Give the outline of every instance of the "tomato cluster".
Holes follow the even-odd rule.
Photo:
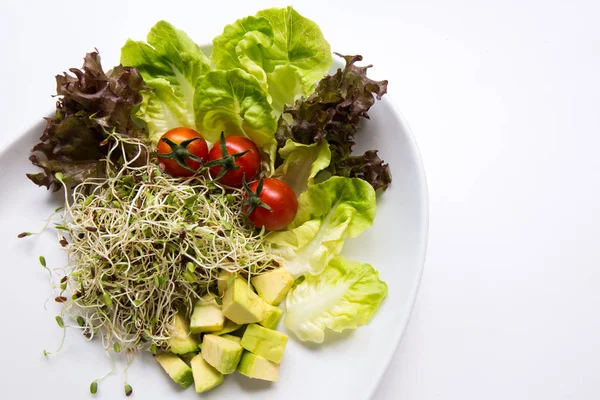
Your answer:
[[[207,170],[210,178],[226,186],[237,188],[243,187],[246,192],[243,209],[249,220],[255,227],[270,230],[281,230],[291,223],[297,213],[298,203],[294,192],[287,184],[280,180],[273,178],[254,179],[259,175],[261,167],[261,157],[260,152],[256,144],[246,137],[238,136],[225,136],[221,134],[220,140],[214,144],[209,152],[206,140],[196,131],[188,128],[180,127],[168,131],[160,139],[157,148],[158,161],[163,165],[166,172],[175,177],[189,177],[201,172]]]

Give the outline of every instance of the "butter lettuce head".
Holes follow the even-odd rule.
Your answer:
[[[285,266],[292,275],[296,277],[306,274],[316,275],[322,272],[330,261],[342,251],[344,239],[357,236],[372,225],[376,211],[376,194],[372,187],[366,182],[357,178],[333,177],[323,182],[310,186],[298,199],[298,212],[294,220],[285,231],[271,232],[265,238],[273,244],[273,251],[285,259]]]
[[[213,49],[211,55],[211,60],[217,69],[223,69],[242,68],[254,76],[263,84],[266,82],[266,73],[262,67],[262,56],[261,47],[269,47],[273,45],[273,39],[274,35],[273,28],[267,19],[261,17],[249,16],[238,20],[235,23],[225,26],[223,33],[213,39]]]
[[[286,304],[285,324],[300,340],[320,343],[324,341],[326,330],[340,332],[346,329],[355,329],[359,326],[368,323],[387,294],[387,285],[379,279],[378,272],[370,265],[337,257],[332,260],[324,271],[318,276],[308,276],[288,293]]]
[[[308,79],[316,83],[326,74],[332,63],[332,57],[330,47],[316,23],[302,16],[290,6],[283,8],[271,8],[260,11],[256,15],[269,21],[274,30],[273,45],[268,48],[262,49],[263,67],[267,72],[271,72],[276,66],[290,64],[300,69]]]
[[[194,98],[195,88],[199,78],[211,70],[210,61],[205,55],[197,44],[192,41],[187,34],[165,21],[160,21],[152,27],[147,37],[147,43],[139,41],[127,40],[121,51],[121,61],[123,65],[136,67],[151,90],[145,93],[143,102],[136,116],[146,122],[151,140],[156,143],[164,132],[172,128],[183,126],[195,129]]]
[[[329,166],[331,155],[327,141],[323,140],[317,143],[307,145],[288,140],[285,146],[279,150],[279,154],[283,162],[276,170],[274,176],[287,183],[298,196],[302,193],[307,190],[308,186],[313,184],[315,176],[322,170]]]
[[[332,63],[331,50],[320,29],[316,23],[302,16],[291,7],[267,9],[259,12],[254,16],[246,17],[226,26],[222,34],[213,40],[212,63],[219,69],[242,68],[257,78],[263,87],[267,89],[276,115],[280,115],[285,104],[291,104],[300,96],[308,96],[314,88],[315,83],[326,74]]]
[[[274,148],[274,134],[278,123],[272,113],[272,109],[265,92],[255,77],[240,69],[225,70],[218,70],[209,72],[198,79],[195,92],[194,105],[196,125],[207,141],[216,142],[223,130],[226,135],[240,135],[248,137],[260,147]]]

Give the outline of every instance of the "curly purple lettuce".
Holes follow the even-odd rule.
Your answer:
[[[42,169],[42,172],[27,175],[29,179],[39,186],[46,186],[49,190],[56,191],[63,187],[54,174],[61,172],[63,181],[69,188],[91,177],[102,177],[105,169],[103,160],[107,155],[108,147],[105,143],[109,133],[118,132],[121,136],[146,138],[145,130],[134,122],[131,115],[143,100],[141,91],[148,89],[136,68],[118,66],[105,73],[102,68],[99,54],[95,51],[85,55],[83,69],[70,68],[72,74],[56,75],[57,95],[62,97],[57,101],[55,118],[46,118],[47,124],[38,144],[33,147],[30,159],[33,164]]]
[[[370,150],[360,156],[351,156],[352,148],[355,144],[354,137],[358,130],[362,118],[369,118],[368,109],[387,92],[387,80],[375,81],[367,78],[367,70],[371,65],[360,67],[353,64],[362,60],[362,55],[346,56],[334,53],[345,59],[346,64],[344,69],[338,69],[336,73],[323,78],[318,84],[315,92],[306,99],[299,99],[294,105],[286,107],[284,111],[294,119],[290,124],[283,115],[279,120],[276,135],[279,148],[283,147],[288,139],[305,144],[311,144],[325,138],[329,144],[332,155],[330,164],[327,170],[330,174],[364,179],[376,189],[386,190],[391,182],[391,174],[389,166],[378,157],[376,150]]]

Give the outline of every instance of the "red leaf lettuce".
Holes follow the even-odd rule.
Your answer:
[[[387,81],[375,81],[367,78],[367,70],[371,65],[360,67],[353,64],[362,60],[362,56],[344,56],[335,53],[346,60],[345,69],[338,69],[336,73],[322,79],[318,84],[315,92],[305,99],[298,100],[294,105],[286,107],[285,112],[291,116],[293,120],[290,124],[284,115],[279,119],[276,137],[280,149],[288,139],[305,144],[311,144],[325,138],[329,144],[332,155],[330,164],[327,170],[330,174],[364,179],[376,189],[385,190],[391,182],[390,167],[378,157],[376,150],[370,150],[360,156],[350,156],[354,143],[354,137],[360,125],[361,118],[369,118],[368,111],[375,102],[375,98],[380,99],[387,91]]]
[[[33,147],[30,159],[34,165],[41,168],[42,172],[26,175],[37,185],[56,191],[62,187],[54,174],[61,172],[66,185],[71,187],[90,177],[102,177],[104,172],[104,164],[100,161],[106,157],[108,147],[104,141],[113,130],[123,136],[144,139],[146,135],[145,130],[134,122],[131,117],[132,113],[143,101],[141,91],[147,88],[136,68],[118,66],[106,73],[102,69],[99,53],[93,52],[86,54],[82,70],[70,68],[72,74],[56,75],[57,95],[63,97],[57,100],[55,118],[46,118],[47,124],[38,144]]]

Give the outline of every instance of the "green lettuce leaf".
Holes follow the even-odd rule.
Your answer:
[[[262,49],[263,67],[267,72],[271,72],[276,66],[289,64],[295,66],[302,71],[309,81],[316,82],[326,74],[332,63],[332,56],[330,47],[317,24],[301,15],[290,6],[283,8],[272,8],[263,10],[257,13],[257,17],[262,17],[268,20],[273,28],[274,34],[272,47]]]
[[[47,125],[38,143],[34,146],[30,160],[36,167],[42,168],[42,172],[26,175],[37,185],[44,186],[53,191],[58,191],[62,186],[54,175],[60,172],[67,187],[75,186],[88,178],[104,176],[105,166],[101,160],[106,158],[109,146],[102,144],[113,130],[122,136],[142,139],[146,138],[146,131],[134,123],[131,116],[142,101],[142,91],[147,89],[137,69],[128,67],[118,66],[107,72],[103,70],[98,52],[86,53],[82,69],[70,68],[72,75],[66,74],[56,76],[58,101],[54,118],[47,118]]]
[[[197,83],[194,102],[196,126],[203,134],[206,140],[213,142],[217,141],[221,132],[224,131],[226,135],[240,135],[248,137],[260,147],[270,148],[269,152],[275,149],[274,133],[276,129],[277,122],[272,113],[272,108],[263,89],[258,81],[251,75],[240,69],[234,69],[225,71],[212,71],[199,78]]]
[[[272,47],[274,34],[272,25],[265,18],[253,16],[249,16],[238,20],[235,23],[225,26],[223,33],[213,39],[213,49],[210,57],[212,62],[217,69],[225,69],[242,68],[254,76],[264,85],[266,82],[266,73],[262,67],[262,56],[261,47]]]
[[[280,115],[285,104],[291,104],[301,96],[307,96],[312,92],[315,83],[326,74],[332,62],[330,47],[317,24],[299,14],[292,7],[267,9],[259,12],[254,16],[246,17],[226,26],[222,34],[213,40],[214,47],[211,57],[213,64],[220,69],[242,68],[257,78],[261,84],[268,91],[276,116]]]
[[[330,164],[331,154],[328,143],[324,140],[310,145],[300,144],[288,139],[285,146],[279,150],[279,154],[283,162],[276,170],[274,176],[287,183],[293,189],[297,196],[304,192],[308,187],[314,183],[314,178],[318,172],[326,168]]]
[[[145,94],[143,103],[138,114],[139,118],[146,122],[152,142],[157,143],[161,135],[169,129],[180,126],[184,126],[195,129],[194,112],[194,96],[197,80],[211,69],[210,62],[197,44],[191,40],[187,34],[165,21],[160,21],[152,27],[147,37],[147,43],[138,41],[128,40],[121,50],[121,64],[136,67],[140,72],[146,83],[152,90]]]
[[[371,265],[345,259],[340,256],[332,260],[321,274],[317,276],[306,276],[304,280],[293,288],[288,294],[286,301],[285,325],[301,340],[322,343],[325,337],[325,331],[328,329],[339,333],[346,329],[355,329],[359,326],[367,324],[370,320],[387,294],[388,289],[386,284],[380,280],[378,273]]]
[[[329,262],[342,251],[344,239],[356,236],[371,226],[376,212],[376,195],[374,189],[365,181],[355,178],[333,177],[323,182],[310,186],[298,199],[298,212],[294,220],[285,231],[270,232],[265,238],[273,244],[273,251],[284,258],[286,267],[292,275],[296,277],[306,274],[311,274],[315,275],[321,273]]]
[[[335,73],[322,79],[318,84],[315,92],[305,99],[300,99],[292,106],[286,107],[285,112],[279,119],[276,135],[278,147],[282,148],[290,138],[297,143],[310,144],[325,139],[329,142],[332,155],[330,164],[327,169],[330,174],[365,179],[377,189],[385,190],[391,182],[391,174],[388,166],[377,156],[376,152],[368,152],[357,158],[349,158],[355,142],[354,137],[358,130],[362,118],[368,118],[368,109],[387,92],[387,81],[375,81],[367,78],[367,71],[371,66],[358,67],[355,63],[362,60],[362,56],[341,56],[346,61],[346,66]]]
[[[315,83],[307,78],[299,68],[293,65],[281,65],[275,67],[272,72],[267,74],[267,81],[268,89],[275,115],[280,116],[286,106],[293,104],[299,99],[312,93],[315,87]]]

